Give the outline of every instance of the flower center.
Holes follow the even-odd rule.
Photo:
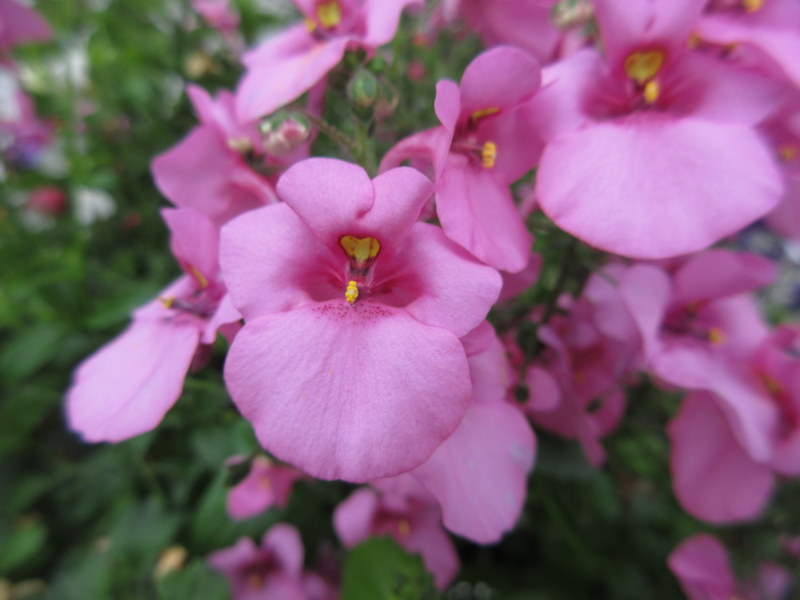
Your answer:
[[[483,168],[492,168],[495,164],[497,156],[497,147],[495,143],[491,141],[486,141],[481,148],[481,160]]]
[[[764,6],[765,0],[742,0],[742,5],[746,12],[755,12],[759,10]]]
[[[624,62],[624,70],[627,76],[634,81],[641,90],[642,95],[646,103],[651,104],[655,103],[659,98],[661,90],[660,84],[656,78],[660,71],[665,61],[665,53],[659,50],[635,51],[627,56]]]
[[[318,20],[306,19],[303,21],[309,31],[314,31],[319,24],[325,29],[332,29],[338,26],[342,20],[342,14],[341,7],[338,0],[332,0],[318,4],[316,14]]]
[[[381,246],[378,240],[372,237],[361,238],[350,235],[344,235],[339,240],[340,245],[349,259],[348,272],[348,282],[345,292],[345,298],[348,303],[353,303],[359,298],[359,284],[366,285],[375,259],[381,250]]]

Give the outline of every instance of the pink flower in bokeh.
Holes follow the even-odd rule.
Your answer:
[[[264,456],[257,456],[252,461],[250,470],[247,476],[229,490],[227,501],[227,509],[230,516],[235,519],[246,519],[259,514],[273,507],[283,508],[287,505],[295,482],[304,476],[301,472],[287,465],[278,464]]]
[[[231,335],[235,332],[240,316],[227,299],[226,290],[220,278],[218,258],[218,230],[206,216],[190,209],[163,209],[162,214],[172,233],[171,242],[173,253],[186,273],[167,288],[157,298],[134,312],[132,324],[114,340],[85,360],[77,369],[66,399],[66,413],[70,428],[79,433],[88,441],[120,441],[155,428],[181,394],[184,379],[194,360],[202,357],[201,349],[213,343],[220,328]]]
[[[52,38],[53,33],[47,22],[34,10],[14,0],[0,0],[0,52],[6,51],[19,44],[29,42],[46,41]]]
[[[356,490],[335,509],[333,517],[335,530],[345,547],[351,547],[373,536],[389,536],[409,552],[420,554],[426,566],[433,574],[438,587],[443,588],[451,581],[458,569],[459,561],[452,542],[441,525],[441,513],[435,499],[410,475],[403,475],[374,482],[371,486]]]
[[[601,249],[635,258],[665,258],[699,250],[739,230],[775,207],[783,191],[782,179],[770,152],[753,126],[765,118],[780,100],[781,83],[688,48],[686,43],[704,4],[695,0],[594,0],[605,55],[587,48],[545,69],[543,89],[532,104],[532,119],[538,119],[547,142],[537,173],[537,195],[541,208],[560,228]]]
[[[262,540],[261,545],[257,546],[250,538],[242,538],[232,547],[217,551],[210,555],[208,559],[210,565],[228,578],[234,600],[332,600],[335,596],[326,583],[312,572],[303,573],[304,550],[300,536],[295,528],[287,524],[277,524],[267,531]]]
[[[478,263],[437,228],[415,221],[433,189],[429,181],[412,168],[397,168],[371,180],[361,167],[333,159],[309,159],[290,168],[277,184],[281,203],[242,215],[223,228],[221,256],[224,276],[234,303],[246,320],[230,349],[224,370],[227,387],[243,415],[252,422],[260,443],[274,455],[317,477],[361,482],[399,474],[418,466],[454,431],[466,411],[471,393],[467,358],[459,338],[480,324],[499,293],[499,273]]]
[[[423,159],[432,165],[436,182],[436,211],[445,234],[487,264],[509,272],[519,272],[528,264],[533,239],[514,203],[509,186],[533,167],[541,149],[521,108],[539,90],[540,70],[535,58],[520,49],[504,46],[486,51],[473,60],[465,70],[460,85],[448,80],[438,82],[435,107],[441,126],[415,134],[401,141],[387,153],[381,164],[381,171],[410,159]]]
[[[408,5],[421,5],[420,0],[302,0],[293,0],[305,17],[304,22],[274,36],[243,56],[247,71],[238,88],[236,95],[238,112],[244,121],[253,121],[272,112],[295,99],[318,83],[342,58],[347,48],[356,47],[370,51],[391,41],[395,34],[402,10]]]
[[[669,568],[678,579],[681,587],[689,600],[783,600],[791,585],[791,575],[787,570],[774,563],[762,562],[755,576],[749,580],[741,583],[737,582],[730,565],[726,550],[716,537],[706,534],[696,534],[681,542],[668,557]]]
[[[260,150],[260,139],[255,125],[242,125],[235,111],[232,93],[222,90],[214,100],[203,88],[191,85],[186,88],[200,122],[182,141],[153,160],[151,168],[156,185],[162,193],[177,206],[194,208],[210,216],[218,225],[241,213],[277,201],[272,184],[248,165],[246,154]],[[262,162],[267,162],[262,152],[260,158]]]

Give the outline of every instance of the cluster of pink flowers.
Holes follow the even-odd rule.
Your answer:
[[[187,89],[201,124],[151,165],[157,187],[177,208],[162,211],[183,276],[134,314],[130,328],[79,366],[67,398],[68,424],[88,441],[118,441],[152,430],[178,398],[187,372],[202,366],[218,333],[230,340],[224,375],[231,398],[269,454],[313,477],[365,484],[336,509],[335,529],[346,547],[381,533],[422,556],[441,588],[453,579],[459,561],[445,529],[479,543],[493,543],[516,524],[537,450],[532,426],[578,441],[594,466],[605,460],[602,441],[625,417],[625,387],[647,374],[659,387],[687,393],[668,428],[675,497],[697,519],[720,524],[754,519],[763,512],[778,478],[800,475],[800,328],[767,324],[752,294],[776,276],[769,259],[728,249],[708,249],[764,216],[779,235],[800,239],[800,4],[795,0],[443,1],[425,25],[429,36],[458,18],[473,26],[490,48],[473,59],[458,82],[439,81],[432,104],[440,124],[402,139],[382,158],[377,176],[343,160],[309,156],[329,73],[349,51],[369,58],[394,37],[403,9],[419,8],[422,0],[295,0],[305,20],[243,54],[246,70],[237,89],[212,96],[198,86]],[[612,256],[588,277],[579,295],[560,294],[549,306],[535,306],[500,337],[486,318],[535,283],[540,264],[526,220],[532,210],[542,211],[560,230]],[[332,591],[302,568],[302,549],[295,531],[282,524],[268,532],[260,548],[247,539],[211,559],[231,579],[236,598],[256,597],[254,590],[285,588],[284,598],[323,598]],[[260,459],[230,497],[230,513],[239,519],[285,502],[299,471]],[[736,587],[718,542],[705,538],[683,544],[669,561],[691,598],[730,597],[699,593],[684,565],[692,552],[713,563],[725,590]],[[196,3],[225,32],[236,26],[224,3]],[[512,184],[536,168],[533,202],[515,203]],[[516,332],[524,323],[536,330],[533,348],[518,344]],[[294,102],[308,118],[274,112]],[[515,401],[515,390],[528,390],[524,403]]]

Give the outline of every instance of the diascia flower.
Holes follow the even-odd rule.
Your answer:
[[[283,203],[243,214],[222,229],[221,261],[232,299],[246,321],[231,347],[225,367],[225,379],[234,402],[253,424],[260,442],[276,456],[320,478],[361,482],[399,474],[420,465],[455,429],[466,412],[471,393],[468,359],[459,338],[478,326],[499,294],[501,279],[497,271],[480,264],[433,226],[415,221],[433,189],[426,177],[409,167],[390,170],[371,181],[361,167],[332,159],[309,159],[290,168],[277,184]]]

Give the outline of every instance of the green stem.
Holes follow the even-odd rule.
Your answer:
[[[368,173],[372,177],[376,176],[377,166],[374,148],[369,135],[369,124],[357,119],[356,124],[357,146],[357,152],[356,156],[358,161],[361,165]]]
[[[327,135],[341,146],[350,154],[354,156],[358,156],[358,144],[352,140],[339,130],[324,120],[309,112],[303,113],[315,127],[321,132]]]

